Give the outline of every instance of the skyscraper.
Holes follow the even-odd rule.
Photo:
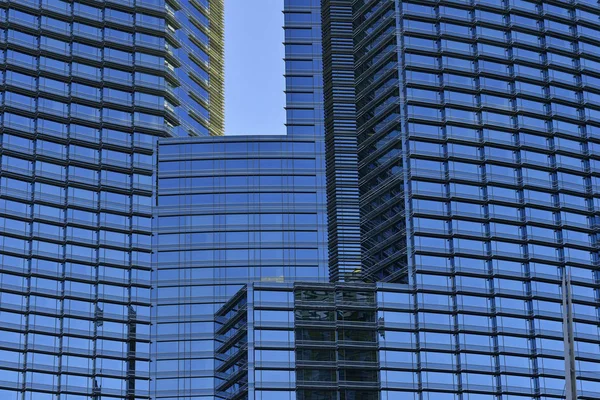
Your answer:
[[[354,77],[353,15],[351,2],[331,0],[324,0],[322,4],[323,38],[323,58],[324,104],[328,205],[329,257],[331,281],[360,280],[364,271],[362,260],[359,197],[358,154],[356,128],[356,105]]]
[[[385,341],[386,333],[382,316],[400,315],[401,308],[410,305],[389,301],[406,295],[394,292],[396,284],[391,290],[372,284],[352,282],[322,284],[305,282],[279,284],[258,282],[249,285],[234,296],[216,313],[217,333],[217,357],[222,361],[218,368],[219,372],[226,377],[220,397],[231,399],[284,400],[345,399],[375,400],[380,398],[380,390],[387,387],[386,370],[381,372],[382,380],[380,384],[380,358],[394,364],[389,355],[403,356],[402,352],[392,352],[391,348],[404,345]],[[409,325],[399,323],[390,317],[387,328],[401,327],[410,329]],[[379,355],[378,345],[389,348]],[[392,337],[398,332],[389,332]]]
[[[599,351],[598,314],[596,159],[598,70],[596,58],[600,51],[592,42],[600,27],[597,5],[590,2],[562,3],[517,1],[495,2],[448,2],[360,1],[352,3],[353,61],[348,57],[348,2],[323,2],[324,89],[329,194],[352,193],[352,179],[341,181],[352,157],[342,157],[352,143],[352,115],[355,111],[360,198],[362,259],[359,270],[363,279],[388,282],[376,284],[378,293],[392,292],[392,302],[362,314],[361,320],[375,335],[353,355],[378,371],[376,376],[363,375],[364,389],[376,386],[379,398],[510,400],[598,398],[600,391],[595,354]],[[345,305],[321,293],[320,304],[302,303],[287,290],[254,285],[244,290],[216,314],[222,343],[217,349],[225,363],[218,372],[226,374],[223,397],[286,398],[368,398],[369,394],[353,392],[345,352]],[[353,218],[339,218],[339,224],[330,219],[332,258],[342,254],[341,226],[350,227]],[[352,257],[329,260],[334,279],[345,279]],[[322,343],[304,343],[305,317],[326,320],[307,323],[326,338]],[[350,207],[349,198],[330,197],[329,217],[343,207]],[[346,78],[354,61],[354,94]],[[336,284],[335,292],[352,291],[352,283]],[[355,234],[346,243],[357,243]],[[258,288],[260,298],[252,297]]]
[[[153,340],[152,396],[166,399],[204,396],[211,399],[220,394],[225,375],[216,368],[221,366],[215,352],[214,312],[242,287],[255,281],[293,282],[297,281],[328,281],[324,144],[323,137],[323,83],[321,55],[321,30],[319,1],[288,0],[284,6],[287,136],[234,136],[222,138],[173,138],[160,140],[158,146],[158,176],[155,241],[155,296],[152,303],[157,305],[152,333]]]
[[[327,241],[324,161],[322,139],[308,136],[272,136],[267,135],[200,138],[176,138],[159,140],[157,205],[155,214],[156,234],[154,239],[155,261],[155,285],[152,316],[153,394],[156,399],[166,399],[205,396],[212,399],[220,390],[223,374],[215,374],[215,350],[214,313],[245,285],[256,281],[261,282],[327,281]]]
[[[598,397],[600,384],[593,375],[599,364],[589,356],[599,351],[597,250],[598,180],[598,80],[600,48],[594,43],[600,32],[600,18],[597,1],[564,2],[511,0],[483,1],[359,1],[354,3],[354,34],[356,103],[364,264],[374,279],[407,282],[414,292],[414,311],[411,318],[419,329],[412,338],[417,349],[410,372],[402,374],[402,382],[419,384],[414,396],[436,399],[523,399],[562,397]]]
[[[0,160],[1,263],[0,272],[0,392],[6,399],[141,399],[150,397],[151,220],[154,197],[154,146],[157,137],[222,134],[222,0],[193,2],[125,0],[74,2],[57,0],[2,1],[0,12],[2,52],[2,142]]]
[[[288,138],[179,138],[222,134],[222,3],[215,1],[104,1],[23,0],[0,3],[3,36],[2,151],[0,155],[1,268],[0,275],[0,394],[14,400],[126,398],[199,399],[226,398],[326,400],[535,400],[600,398],[600,346],[598,220],[600,213],[600,46],[600,13],[597,1],[517,0],[284,0]],[[325,275],[324,189],[328,193],[329,277]],[[327,186],[323,186],[323,138],[326,143]],[[158,139],[159,166],[154,164]]]
[[[399,22],[404,2],[390,1],[380,1],[374,2],[360,1],[353,4],[354,72],[354,84],[356,92],[356,132],[358,141],[360,204],[363,251],[362,255],[363,271],[371,280],[405,281],[407,270],[405,183],[403,174],[405,170],[403,149],[401,111],[403,107],[401,100],[400,76],[404,73],[400,50],[403,34]]]

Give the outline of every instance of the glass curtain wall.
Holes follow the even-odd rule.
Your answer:
[[[191,396],[213,396],[221,390],[219,376],[214,384],[214,312],[245,284],[254,281],[291,282],[295,280],[312,281],[327,281],[325,194],[322,141],[306,136],[299,137],[281,136],[168,139],[160,140],[158,170],[158,204],[156,216],[155,258],[154,325],[152,329],[154,342],[152,349],[156,357],[153,369],[156,398],[167,398]]]
[[[425,399],[536,399],[563,398],[566,389],[563,337],[569,326],[563,325],[563,315],[569,308],[574,317],[573,330],[578,396],[596,398],[600,392],[595,354],[599,351],[597,250],[599,117],[598,96],[600,89],[597,37],[600,33],[600,17],[597,1],[578,1],[570,3],[478,0],[429,2],[393,1],[360,1],[355,4],[357,79],[357,107],[361,156],[361,183],[366,239],[379,238],[366,253],[375,277],[393,280],[395,268],[387,271],[378,266],[396,265],[405,269],[408,281],[416,293],[412,298],[414,311],[409,320],[420,328],[418,334],[404,339],[420,350],[414,353],[411,369],[398,368],[397,387],[386,395]],[[566,275],[571,277],[572,308],[564,299],[562,284]]]
[[[157,136],[219,134],[218,124],[210,131],[210,94],[196,96],[213,75],[219,76],[219,63],[211,64],[211,57],[218,58],[220,1],[180,4],[176,1],[126,0],[71,2],[56,0],[0,1],[0,60],[2,64],[0,186],[0,392],[6,399],[141,399],[150,397],[151,220],[154,200],[154,146]],[[187,85],[188,99],[181,95],[184,77],[205,76],[207,82]],[[200,113],[201,107],[207,107],[206,119],[188,120],[192,108]],[[188,43],[194,28],[209,38],[195,44]],[[177,10],[187,10],[187,19],[172,19]],[[213,96],[218,111],[218,90]],[[220,82],[216,77],[212,83],[216,90]],[[215,20],[216,29],[211,30],[211,20]],[[216,16],[210,19],[211,6]]]
[[[323,121],[323,88],[321,36],[321,12],[319,0],[286,0],[281,3],[284,14],[285,41],[287,137],[232,137],[208,140],[164,140],[159,144],[158,186],[159,193],[156,226],[156,324],[153,328],[156,340],[153,349],[156,353],[154,394],[159,398],[171,398],[179,396],[214,396],[221,390],[219,378],[215,381],[213,312],[244,284],[255,280],[278,281],[309,280],[328,280],[327,272]]]

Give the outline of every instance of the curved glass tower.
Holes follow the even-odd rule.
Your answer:
[[[157,399],[203,396],[212,398],[228,391],[223,385],[223,373],[213,371],[220,364],[215,358],[214,312],[244,285],[254,281],[272,282],[327,281],[326,255],[325,186],[323,168],[322,140],[309,137],[265,136],[232,136],[220,138],[169,139],[160,141],[158,165],[158,206],[156,210],[155,264],[156,272],[153,317],[153,389]]]
[[[56,0],[0,1],[0,42],[2,126],[0,164],[0,394],[7,399],[141,399],[150,397],[151,220],[154,197],[154,146],[157,137],[222,134],[222,1],[216,0],[194,2],[154,0],[122,0],[71,2]]]
[[[354,2],[355,51],[360,180],[365,264],[373,279],[408,282],[414,291],[414,311],[409,318],[419,330],[409,337],[418,350],[405,353],[413,361],[399,369],[383,393],[387,398],[470,399],[597,398],[600,391],[597,356],[599,348],[597,218],[599,211],[598,169],[600,68],[599,57],[600,14],[597,1],[552,2],[548,1],[360,1]]]

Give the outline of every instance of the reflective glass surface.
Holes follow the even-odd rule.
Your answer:
[[[103,1],[21,0],[0,2],[0,22],[2,101],[0,173],[0,393],[8,399],[141,399],[150,397],[150,324],[152,265],[152,212],[155,176],[154,146],[158,136],[220,134],[217,121],[213,132],[207,129],[210,120],[209,94],[202,96],[213,74],[219,75],[219,20],[222,16],[222,4],[216,0],[185,3],[175,0],[111,0]],[[213,36],[202,43],[191,44],[192,28]],[[215,91],[211,100],[218,111],[219,79],[210,82]],[[197,84],[187,83],[187,97],[176,93],[194,76],[204,77]],[[200,115],[192,119],[191,110]]]
[[[254,283],[241,290],[216,313],[217,332],[216,345],[219,397],[224,398],[267,399],[359,399],[372,400],[379,399],[379,359],[377,344],[380,337],[385,337],[385,332],[377,333],[382,318],[377,319],[377,287],[373,284],[317,284],[304,282],[292,284]],[[408,289],[405,284],[401,289]]]
[[[212,398],[219,390],[215,385],[213,312],[244,284],[253,281],[328,280],[326,241],[322,86],[320,0],[285,0],[284,7],[287,131],[288,137],[259,138],[253,137],[189,141],[165,140],[159,144],[158,206],[156,216],[155,260],[156,272],[156,324],[153,328],[155,357],[153,389],[157,398],[171,399],[175,397]]]
[[[572,276],[576,384],[579,397],[598,397],[598,383],[589,372],[598,368],[596,360],[590,363],[588,350],[597,351],[600,340],[598,334],[596,220],[598,215],[596,156],[598,124],[595,97],[598,89],[596,56],[600,53],[592,38],[600,29],[597,1],[562,2],[513,0],[499,1],[364,1],[354,3],[355,52],[363,241],[367,244],[365,259],[371,279],[408,282],[416,294],[410,300],[413,313],[398,316],[406,326],[418,326],[418,334],[397,334],[398,342],[417,351],[391,354],[381,379],[385,398],[476,399],[519,399],[564,397],[565,381],[563,312],[568,309],[563,299],[562,277]]]
[[[156,209],[155,266],[156,273],[153,315],[156,323],[152,328],[156,361],[154,382],[157,398],[179,396],[211,396],[215,394],[213,365],[215,348],[213,313],[245,284],[253,281],[282,282],[327,280],[325,193],[322,140],[304,136],[282,136],[167,139],[159,141],[158,184],[158,205]]]

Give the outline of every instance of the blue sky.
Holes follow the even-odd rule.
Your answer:
[[[285,134],[285,98],[284,61],[284,48],[282,43],[284,39],[283,22],[283,0],[225,0],[225,116],[226,122],[225,135]]]

